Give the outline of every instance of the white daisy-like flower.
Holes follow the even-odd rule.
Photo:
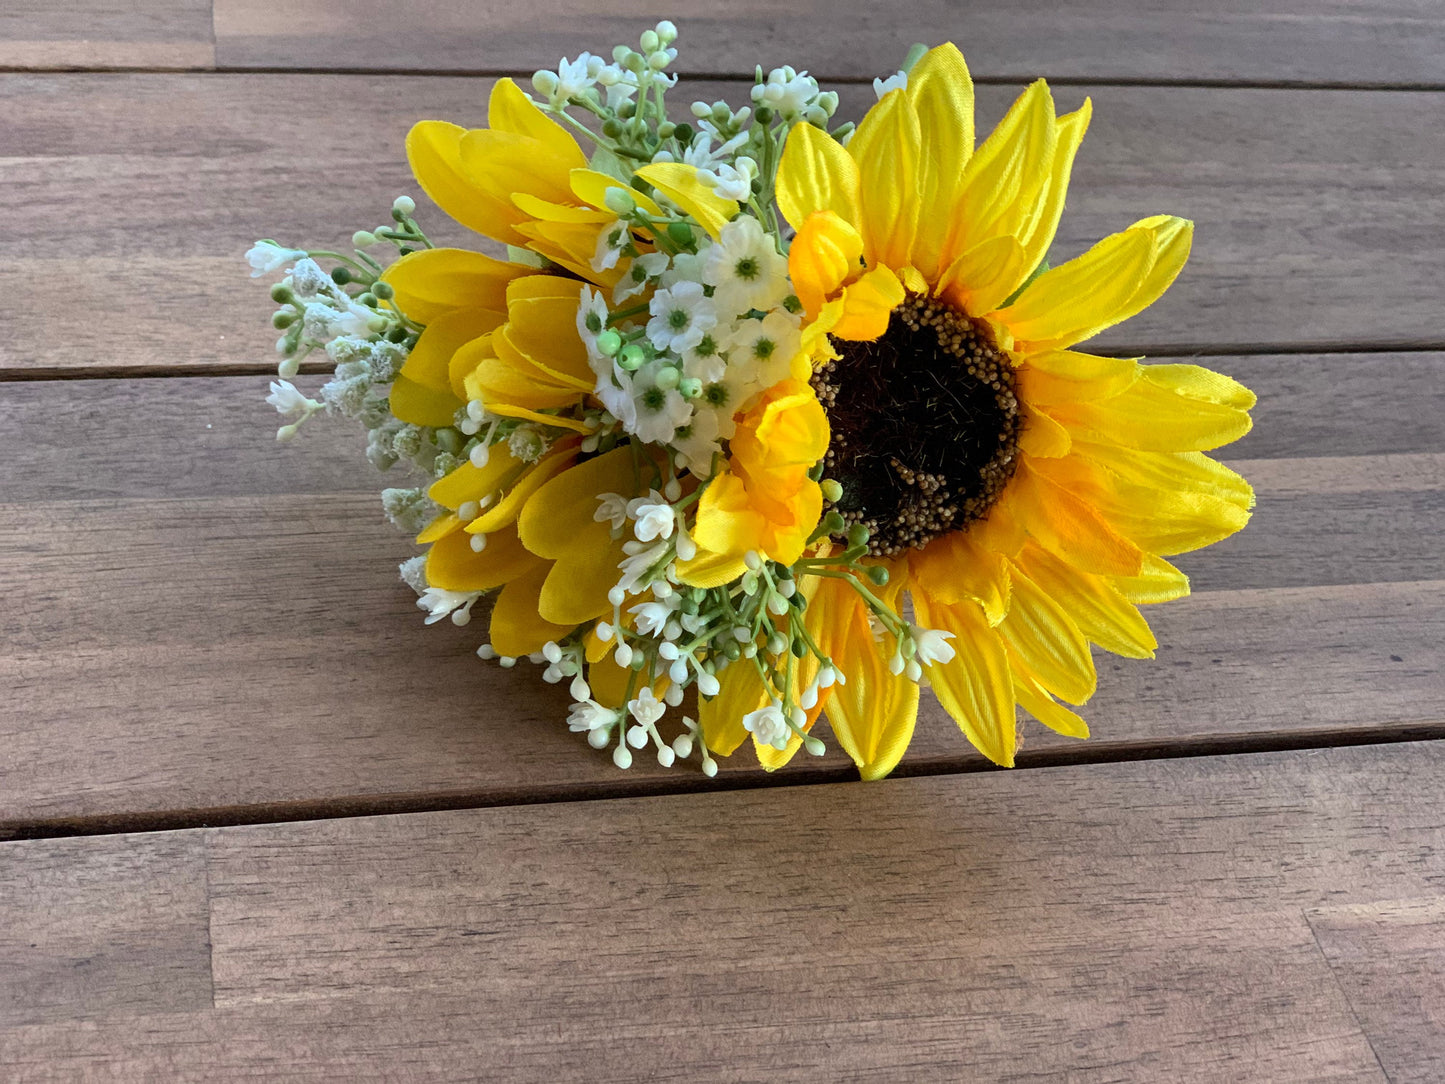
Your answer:
[[[734,326],[729,325],[716,325],[701,336],[697,342],[681,353],[684,376],[702,381],[706,384],[722,380],[726,371],[727,361],[725,353],[731,345]]]
[[[801,348],[801,335],[794,318],[783,311],[773,311],[761,320],[742,321],[736,330],[733,347],[729,355],[730,361],[752,375],[757,384],[762,388],[770,387],[789,376],[793,359]]]
[[[269,241],[258,241],[246,254],[246,258],[251,268],[251,277],[255,278],[278,270],[288,263],[306,258],[307,252],[299,250],[288,249]]]
[[[639,369],[633,382],[635,410],[635,424],[628,429],[646,443],[664,444],[670,442],[677,428],[686,424],[692,413],[691,405],[674,386],[662,388],[657,381],[658,375],[665,368],[672,368],[664,361],[658,358]]]
[[[735,164],[720,164],[711,169],[698,170],[698,178],[711,186],[720,197],[741,202],[748,200],[752,193],[752,183],[756,175],[756,166],[745,156],[737,159]]]
[[[609,368],[611,363],[596,348],[597,337],[606,327],[611,312],[601,292],[585,286],[582,290],[576,321],[579,336],[587,348],[590,360],[594,362],[603,361]],[[598,371],[598,366],[593,364],[594,372]]]
[[[715,288],[714,303],[718,312],[728,316],[738,316],[754,309],[768,311],[780,305],[790,292],[787,258],[778,252],[772,239],[754,217],[744,215],[734,219],[722,228],[718,241],[709,249],[703,263],[702,280]]]
[[[660,252],[652,252],[640,256],[632,261],[627,272],[620,278],[613,291],[613,303],[617,304],[645,290],[649,284],[658,280],[668,270],[669,258],[667,254]]]
[[[908,73],[901,70],[886,79],[876,77],[873,82],[876,97],[880,100],[890,92],[897,89],[906,89],[908,85]]]
[[[573,62],[564,57],[559,64],[557,71],[558,83],[551,96],[559,104],[579,95],[594,84],[603,64],[602,60],[584,51]]]
[[[806,71],[797,72],[790,66],[771,70],[765,82],[754,86],[750,95],[755,104],[767,104],[785,119],[792,119],[802,115],[817,97],[820,89],[818,83]]]
[[[672,443],[682,466],[700,478],[710,477],[714,456],[721,451],[720,432],[722,417],[718,410],[698,406],[686,426],[679,428],[674,435]],[[679,556],[681,556],[682,543],[679,539]],[[727,419],[731,422],[731,412],[727,412]]]
[[[644,543],[671,537],[675,523],[675,513],[670,504],[654,490],[646,498],[636,498],[628,503],[627,515],[634,520],[634,533],[638,540]]]
[[[609,270],[616,266],[622,250],[630,241],[630,233],[626,223],[619,219],[599,233],[596,251],[590,262],[593,270],[599,272]]]
[[[744,715],[742,719],[742,725],[748,732],[752,733],[758,742],[781,750],[786,749],[791,735],[787,720],[779,704],[774,703]]]
[[[610,374],[600,376],[594,393],[608,411],[617,418],[626,432],[635,432],[638,418],[637,403],[638,390],[634,376],[613,363]]]
[[[705,238],[699,253],[680,252],[672,257],[670,265],[659,277],[659,285],[669,289],[681,282],[692,281],[702,281],[702,255],[710,245],[710,241]]]
[[[700,282],[678,282],[673,288],[660,290],[654,295],[649,304],[650,319],[646,328],[648,338],[659,351],[671,350],[679,354],[697,344],[706,332],[717,324],[717,316]]]

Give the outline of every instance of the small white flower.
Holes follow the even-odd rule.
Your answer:
[[[708,249],[702,267],[702,280],[715,288],[714,301],[716,310],[725,317],[737,316],[755,309],[766,311],[779,306],[790,292],[787,258],[778,253],[773,241],[755,218],[743,215],[722,227],[718,242]]]
[[[876,77],[873,82],[876,97],[880,100],[893,90],[906,89],[908,85],[908,73],[901,70],[886,79]]]
[[[295,414],[308,414],[319,408],[321,404],[304,395],[287,380],[270,382],[270,393],[265,400],[281,414],[287,416]]]
[[[547,450],[549,443],[541,429],[532,425],[521,425],[514,430],[508,439],[508,448],[514,458],[522,462],[533,463],[540,459]]]
[[[653,580],[653,568],[665,561],[670,551],[668,543],[659,543],[651,547],[628,551],[630,555],[624,558],[618,565],[622,575],[616,586],[624,595],[637,593],[638,589]]]
[[[675,387],[665,388],[657,383],[658,372],[667,365],[663,359],[651,361],[637,372],[637,377],[633,384],[636,416],[635,425],[629,429],[645,443],[664,444],[670,442],[677,429],[687,424],[692,414],[692,407]]]
[[[609,730],[618,721],[619,713],[615,710],[607,707],[594,700],[588,699],[571,705],[567,722],[571,732],[587,732],[599,730]]]
[[[650,301],[649,310],[651,317],[647,325],[647,337],[661,351],[671,350],[680,353],[696,345],[707,331],[717,324],[717,317],[701,283],[688,281],[679,283],[670,289],[659,290]]]
[[[306,258],[306,251],[288,249],[269,241],[258,241],[246,254],[246,258],[252,270],[250,276],[254,278],[277,271],[287,263]]]
[[[738,365],[762,388],[767,388],[789,377],[793,360],[801,349],[800,331],[789,313],[774,310],[760,321],[750,320],[741,322],[735,333],[735,346],[729,355],[732,362]]]
[[[617,304],[645,290],[650,283],[655,281],[667,271],[669,260],[667,254],[660,252],[652,252],[640,256],[633,260],[627,272],[619,280],[613,291],[613,303]]]
[[[554,103],[559,104],[579,95],[596,82],[596,76],[603,64],[600,59],[587,52],[582,52],[574,62],[564,57],[557,68],[558,84],[550,96]]]
[[[402,562],[399,566],[400,578],[420,596],[426,591],[425,571],[426,555],[419,555]]]
[[[688,424],[678,429],[674,435],[672,442],[683,467],[700,478],[711,477],[713,457],[722,450],[719,439],[720,422],[719,411],[703,407],[695,410]],[[687,560],[683,553],[683,541],[680,536],[677,545],[679,558]]]
[[[729,164],[720,164],[711,169],[700,169],[697,175],[699,179],[710,185],[718,196],[739,202],[745,202],[751,197],[753,180],[756,175],[756,168],[751,159],[745,156],[737,159],[737,165]]]
[[[603,493],[598,496],[599,507],[594,513],[594,520],[598,522],[609,522],[613,531],[620,531],[627,521],[627,499],[620,494],[612,493]]]
[[[916,647],[915,659],[922,665],[930,665],[936,662],[946,664],[955,658],[955,648],[946,641],[953,638],[954,634],[945,630],[929,629],[914,625],[910,625],[910,633]]]
[[[636,616],[636,627],[638,632],[651,637],[660,637],[680,603],[679,597],[675,594],[664,602],[645,602],[632,607],[629,612]]]
[[[320,295],[329,297],[338,296],[340,292],[331,278],[315,261],[309,258],[300,259],[291,271],[288,280],[293,292],[299,297],[305,299]]]
[[[628,709],[633,718],[641,725],[648,726],[655,724],[665,713],[666,705],[655,697],[652,688],[644,686],[636,698],[628,702]]]
[[[470,608],[481,596],[482,592],[458,592],[428,586],[417,601],[418,607],[429,611],[425,623],[431,625],[450,615],[455,624],[465,625],[470,618]]]
[[[606,328],[610,313],[607,303],[599,291],[584,287],[582,291],[576,321],[579,336],[586,347],[595,372],[603,371],[602,367],[609,368],[612,362],[599,352],[596,347],[597,336]]]
[[[622,250],[630,241],[630,233],[626,223],[619,219],[599,233],[596,250],[591,262],[592,269],[599,272],[611,269],[616,266]]]
[[[682,352],[683,372],[686,377],[698,379],[706,385],[723,379],[726,371],[727,360],[725,354],[732,342],[735,326],[728,324],[714,326],[702,335],[697,342]]]
[[[765,83],[753,86],[751,94],[754,103],[768,105],[785,119],[792,119],[802,115],[819,94],[819,84],[805,72],[797,72],[790,66],[771,70]]]
[[[702,281],[702,254],[710,246],[710,242],[705,242],[698,253],[681,252],[671,258],[670,265],[659,277],[659,284],[665,288],[671,288],[680,282],[693,281]]]
[[[787,720],[780,706],[774,703],[743,716],[742,725],[761,744],[769,745],[780,750],[786,749],[791,735]]]
[[[304,308],[304,328],[307,338],[320,344],[338,336],[366,337],[371,334],[369,324],[375,313],[365,306],[347,299],[344,308],[337,308],[333,304],[320,301],[309,301]]]
[[[634,432],[637,425],[637,397],[638,391],[633,375],[614,364],[610,375],[601,376],[594,392],[609,413],[618,419],[625,431]]]
[[[656,502],[635,500],[629,504],[629,514],[635,520],[634,532],[638,540],[645,543],[671,537],[675,523],[675,514],[671,505],[663,502],[660,497]]]

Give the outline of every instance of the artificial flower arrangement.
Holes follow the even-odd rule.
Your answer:
[[[676,28],[665,21],[608,61],[586,54],[532,77],[533,98],[507,78],[494,84],[485,129],[424,120],[410,131],[406,149],[418,184],[446,214],[505,247],[506,257],[432,245],[402,196],[387,227],[356,233],[352,255],[258,243],[248,255],[254,274],[286,271],[273,290],[282,363],[268,401],[290,418],[279,440],[320,411],[361,420],[374,466],[407,465],[424,483],[381,493],[386,515],[427,549],[400,566],[428,619],[466,625],[478,600],[490,599],[490,637],[477,654],[506,666],[528,657],[574,698],[567,723],[623,769],[648,746],[663,766],[695,756],[706,774],[748,740],[767,770],[825,748],[814,727],[822,716],[865,779],[886,776],[908,747],[925,683],[976,748],[1001,766],[1014,762],[1018,708],[1065,736],[1089,734],[1076,712],[1097,685],[1090,644],[1127,657],[1152,657],[1157,643],[1137,607],[1186,596],[1189,580],[1164,558],[1226,538],[1246,525],[1254,494],[1242,477],[1203,454],[1248,432],[1254,395],[1230,378],[1191,364],[1152,364],[1079,352],[1074,346],[1151,305],[1178,275],[1190,250],[1192,223],[1166,214],[1145,218],[1055,268],[1047,259],[1091,106],[1060,116],[1042,79],[1025,89],[994,132],[975,147],[973,85],[954,45],[914,51],[859,123],[833,124],[839,98],[791,67],[757,73],[749,106],[694,102],[686,122],[667,113]],[[325,358],[334,372],[312,399],[292,385],[303,360]],[[697,717],[663,723],[695,688]]]

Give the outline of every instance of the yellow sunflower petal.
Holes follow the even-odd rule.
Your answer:
[[[1022,429],[1018,442],[1019,450],[1023,455],[1036,458],[1058,458],[1068,454],[1072,447],[1072,439],[1068,429],[1043,411],[1033,408],[1026,402],[1021,405],[1020,414]]]
[[[450,365],[453,355],[464,345],[492,331],[506,320],[505,313],[481,309],[466,309],[442,313],[430,321],[419,337],[401,371],[402,375],[424,386],[440,391],[456,392],[450,379]]]
[[[864,242],[864,257],[870,267],[879,264],[897,268],[913,262],[912,248],[921,208],[919,202],[919,164],[921,139],[918,118],[907,97],[903,93],[887,95],[866,114],[847,146],[859,169],[861,218],[860,229]]]
[[[455,513],[449,512],[437,516],[415,537],[414,542],[419,545],[427,545],[461,528],[463,523]]]
[[[579,541],[579,531],[595,521],[599,494],[619,493],[630,497],[645,489],[637,472],[637,465],[631,448],[623,446],[579,464],[553,478],[534,495],[519,516],[518,527],[524,544],[536,554],[554,559],[567,556],[588,543]]]
[[[981,605],[991,625],[996,625],[1006,615],[1010,590],[1007,563],[1001,555],[981,547],[969,531],[955,531],[940,536],[921,550],[913,551],[909,557],[910,578],[939,603],[950,606],[969,601]]]
[[[1139,573],[1145,556],[1141,549],[1117,530],[1085,499],[1038,472],[1030,461],[1021,464],[1010,489],[1010,504],[1028,533],[1049,551],[1088,571],[1111,575],[1131,576]],[[997,511],[996,505],[988,520],[993,519]]]
[[[489,634],[492,647],[503,656],[521,657],[540,651],[547,642],[559,640],[573,631],[573,627],[548,622],[539,614],[539,596],[549,570],[547,562],[533,558],[535,566],[503,586],[493,605]]]
[[[1145,452],[1109,444],[1080,442],[1075,446],[1083,458],[1134,485],[1168,491],[1185,490],[1210,493],[1246,509],[1254,507],[1254,493],[1249,483],[1235,471],[1199,452]]]
[[[1167,216],[1155,216],[1101,241],[1086,253],[1037,277],[1011,305],[992,314],[1009,328],[1017,341],[1029,344],[1029,350],[1055,349],[1073,345],[1133,316],[1157,299],[1174,279],[1188,256],[1192,234],[1192,222]]]
[[[971,743],[992,762],[1012,768],[1016,746],[1016,725],[1014,695],[1008,659],[996,629],[991,628],[980,607],[969,600],[951,607],[929,597],[926,591],[914,591],[913,598],[918,620],[923,626],[953,632],[954,658],[947,663],[935,662],[924,669],[931,689]]]
[[[1019,396],[1032,405],[1044,407],[1105,399],[1125,392],[1139,378],[1141,370],[1136,359],[1111,358],[1064,350],[1028,354],[1017,373]]]
[[[969,248],[945,269],[939,280],[938,291],[945,300],[973,316],[981,316],[996,309],[1016,287],[1017,282],[1029,272],[1025,250],[1015,237],[1005,234],[987,239]]]
[[[1013,590],[1009,613],[998,628],[1014,664],[1020,664],[1048,690],[1070,703],[1082,704],[1093,694],[1098,680],[1087,641],[1063,608],[1015,564],[1011,570]]]
[[[743,659],[729,666],[718,676],[720,691],[716,697],[701,700],[699,704],[699,722],[704,740],[709,750],[721,756],[730,756],[750,735],[742,723],[743,716],[765,706],[770,700],[762,679],[752,661]]]
[[[1139,575],[1131,577],[1111,577],[1110,582],[1128,602],[1138,605],[1163,603],[1187,596],[1191,591],[1188,577],[1163,558],[1149,554]]]
[[[535,269],[507,263],[479,253],[460,249],[441,248],[418,251],[405,256],[388,267],[381,279],[394,289],[396,306],[411,319],[427,325],[444,313],[458,309],[505,311],[507,286],[520,276],[535,274]]]
[[[1121,394],[1105,399],[1051,407],[1050,415],[1077,432],[1145,451],[1207,451],[1237,439],[1249,432],[1253,424],[1247,410],[1226,403],[1194,398],[1175,390],[1167,378],[1152,378],[1150,371],[1157,366],[1143,366],[1140,378]],[[1166,366],[1170,370],[1195,366]]]
[[[843,606],[838,619],[846,624],[830,650],[836,667],[847,677],[847,683],[834,689],[825,712],[840,745],[856,763],[864,780],[882,779],[897,765],[911,740],[916,721],[919,696],[918,685],[903,676],[890,673],[881,645],[876,645],[862,602],[851,607]]]
[[[798,230],[789,252],[789,272],[795,293],[810,319],[817,317],[825,301],[849,279],[859,272],[863,248],[862,238],[853,226],[833,212],[824,210],[810,215]]]
[[[1034,216],[1019,238],[1025,250],[1026,274],[1031,273],[1047,255],[1063,211],[1075,156],[1089,125],[1092,113],[1092,102],[1087,97],[1079,110],[1058,118],[1055,123],[1056,138],[1047,178],[1034,204]],[[1024,282],[1020,279],[1010,288],[1010,293]]]
[[[577,455],[577,438],[568,438],[559,443],[543,458],[516,480],[501,499],[485,510],[466,527],[467,532],[489,534],[515,521],[528,500],[542,485],[572,465]]]
[[[813,212],[830,211],[856,228],[862,221],[859,202],[859,169],[849,151],[825,132],[809,124],[795,124],[789,133],[777,176],[776,193],[778,205],[787,221],[798,230]]]
[[[682,163],[656,163],[638,168],[636,175],[651,185],[695,220],[716,240],[723,226],[738,213],[738,202],[718,195],[715,190],[698,177],[696,167]]]
[[[590,169],[574,169],[570,175],[570,183],[573,194],[584,203],[594,208],[605,208],[607,190],[614,188],[620,188],[639,206],[650,214],[658,216],[662,214],[661,208],[650,197],[611,175]],[[617,217],[609,213],[609,222]]]
[[[1089,738],[1088,724],[1077,714],[1057,703],[1046,690],[1026,674],[1013,671],[1014,695],[1019,707],[1050,729],[1065,736],[1081,739]]]
[[[838,338],[859,341],[871,341],[881,336],[887,329],[892,310],[902,303],[906,296],[903,285],[892,269],[886,266],[877,266],[844,289],[842,313],[831,333]]]
[[[949,221],[962,184],[963,174],[974,149],[974,88],[966,62],[955,45],[948,43],[926,52],[910,72],[906,95],[917,116],[922,153],[918,159],[917,184],[920,227],[913,244],[913,261],[927,280],[937,279],[946,232],[938,226]]]
[[[1133,658],[1153,658],[1158,644],[1147,623],[1135,608],[1104,578],[1075,569],[1037,547],[1028,546],[1020,557],[1020,564],[1032,580],[1061,606],[1086,638],[1113,654]]]
[[[571,162],[569,168],[584,168],[587,164],[585,155],[576,141],[560,124],[550,118],[509,78],[502,78],[495,83],[489,98],[488,123],[494,129],[524,136],[539,142],[549,154]]]
[[[426,559],[426,582],[431,586],[454,591],[483,591],[492,589],[532,569],[539,561],[519,543],[515,530],[507,529],[488,537],[486,549],[478,553],[472,549],[470,536],[458,531],[447,535],[432,544]]]

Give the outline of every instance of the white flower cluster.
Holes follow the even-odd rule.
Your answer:
[[[790,293],[786,259],[756,219],[742,215],[724,226],[716,243],[704,237],[696,252],[650,253],[633,259],[609,302],[599,290],[585,289],[576,322],[597,379],[595,394],[625,432],[645,442],[672,446],[678,464],[703,478],[710,475],[712,460],[735,429],[734,415],[760,392],[786,378],[800,347],[799,316],[787,307]],[[645,307],[613,308],[647,288],[653,291]]]
[[[654,29],[643,32],[640,39],[640,52],[622,44],[614,48],[612,63],[585,51],[574,60],[563,58],[556,71],[538,70],[532,77],[532,86],[545,100],[545,106],[555,112],[561,112],[570,104],[599,107],[615,112],[632,103],[639,90],[645,91],[650,80],[660,80],[665,87],[674,86],[678,78],[665,71],[678,55],[673,43],[677,37],[677,27],[671,22],[663,19]]]

